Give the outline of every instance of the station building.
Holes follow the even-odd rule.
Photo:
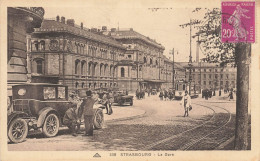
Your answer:
[[[223,67],[218,63],[212,63],[202,62],[196,63],[198,62],[193,62],[190,67],[187,62],[185,66],[184,64],[186,79],[187,83],[191,79],[191,90],[195,88],[196,91],[199,91],[203,89],[211,89],[215,90],[224,89],[232,89],[236,88],[237,71],[236,68],[235,68],[230,65]],[[189,77],[190,76],[189,71],[191,67],[191,78]]]
[[[84,27],[82,22],[80,26],[76,25],[74,20],[72,19],[65,20],[65,17],[61,17],[57,16],[55,20],[43,20],[41,28],[36,28],[30,39],[31,59],[30,65],[32,82],[47,82],[64,84],[69,86],[69,89],[90,89],[103,88],[118,87],[118,63],[123,57],[126,50],[124,46],[114,39],[112,37],[104,35],[103,32],[107,32],[106,27],[103,27],[101,32],[95,28],[89,29]]]

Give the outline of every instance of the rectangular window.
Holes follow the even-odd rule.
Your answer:
[[[206,85],[206,81],[203,81],[203,84]]]
[[[65,87],[58,87],[58,98],[61,99],[65,98]]]
[[[209,74],[209,78],[211,79],[211,74]]]
[[[204,79],[206,79],[206,74],[204,74]]]
[[[211,81],[209,81],[209,85],[211,85]]]
[[[220,78],[223,79],[223,74],[222,75],[221,73]]]
[[[223,81],[220,81],[220,85],[223,85]]]
[[[229,75],[227,73],[226,78],[227,79],[229,79]]]
[[[55,99],[55,87],[44,87],[43,89],[44,99]]]

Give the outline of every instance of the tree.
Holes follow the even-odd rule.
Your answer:
[[[237,67],[237,90],[236,113],[236,118],[235,141],[235,150],[246,150],[248,143],[247,139],[248,127],[248,101],[249,79],[249,67],[251,51],[251,45],[246,43],[221,43],[221,12],[220,8],[206,9],[197,8],[191,12],[195,13],[204,10],[205,12],[203,19],[194,19],[187,24],[179,25],[183,28],[192,25],[197,31],[195,36],[199,36],[201,40],[201,46],[204,51],[206,57],[203,61],[215,63],[220,63],[221,66],[225,66],[227,64],[231,64]]]

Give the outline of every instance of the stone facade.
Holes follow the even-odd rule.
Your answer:
[[[60,20],[57,16],[56,20],[44,20],[41,28],[36,28],[30,39],[31,54],[32,82],[53,82],[68,85],[70,90],[74,90],[104,88],[108,88],[117,87],[118,83],[117,66],[118,62],[122,59],[122,56],[125,51],[125,47],[115,40],[108,36],[105,36],[101,31],[97,31],[93,29],[88,29],[83,27],[83,23],[81,26],[75,26],[74,21],[68,20],[66,24],[64,16]]]
[[[191,72],[191,85],[193,89],[195,86],[196,91],[198,91],[201,89],[213,89],[217,90],[222,89],[227,89],[236,88],[236,79],[237,73],[236,68],[232,67],[229,65],[225,66],[227,67],[222,67],[217,63],[207,63],[203,62],[199,63],[192,63]],[[189,82],[189,67],[187,63],[184,67],[185,67],[186,75],[186,81]]]
[[[8,95],[11,96],[11,89],[12,85],[24,83],[28,81],[27,73],[28,75],[27,60],[28,62],[27,55],[27,34],[32,32],[34,27],[40,27],[43,19],[44,13],[44,9],[40,7],[8,7],[7,11],[8,11],[8,52],[7,56],[8,56],[7,68],[8,74],[7,73],[8,91]]]

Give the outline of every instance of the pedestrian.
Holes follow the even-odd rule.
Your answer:
[[[108,100],[107,95],[105,92],[102,98],[102,102],[101,100],[102,104],[103,105],[104,105],[106,109],[106,114],[109,114],[109,110],[108,107],[109,109],[108,104]]]
[[[233,91],[231,90],[229,94],[229,101],[232,100],[233,100]]]
[[[108,115],[111,115],[113,112],[112,108],[112,104],[114,101],[114,97],[112,92],[109,92],[108,96],[107,94],[107,101],[108,111]]]
[[[185,95],[183,96],[180,104],[182,104],[180,105],[184,107],[185,114],[184,112],[184,117],[188,116],[187,117],[189,116],[188,112],[190,107],[191,107],[191,98],[188,93],[188,91],[185,91]]]
[[[173,92],[171,91],[169,91],[169,99],[172,100],[173,100]]]
[[[79,118],[81,118],[83,114],[84,117],[85,129],[85,136],[93,136],[93,126],[94,116],[93,105],[95,104],[95,100],[90,96],[92,96],[92,92],[90,91],[86,91],[86,93],[87,97],[83,99],[83,101],[81,105],[80,104],[79,114]]]
[[[162,89],[159,94],[160,100],[163,100],[163,94]]]
[[[136,92],[136,98],[139,99],[140,99],[139,93],[139,89],[137,89]]]
[[[71,103],[71,105],[67,111],[66,111],[64,116],[63,119],[63,124],[67,126],[68,126],[68,127],[72,133],[73,136],[77,136],[77,133],[80,133],[80,122],[77,116],[76,111],[77,108],[77,104],[73,103]],[[77,126],[77,131],[76,129]]]
[[[164,92],[164,96],[165,100],[166,101],[168,97],[168,93],[166,89]]]

